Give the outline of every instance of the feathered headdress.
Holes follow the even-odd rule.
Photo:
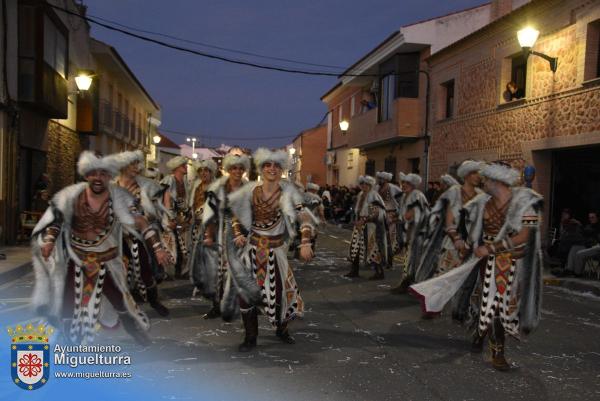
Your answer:
[[[512,186],[518,183],[520,178],[520,175],[518,171],[504,164],[498,163],[492,163],[485,166],[481,171],[481,175],[489,179],[497,181],[502,182],[509,186]]]
[[[393,176],[393,174],[388,172],[381,171],[376,173],[376,178],[382,179],[388,182],[389,182],[392,180]]]
[[[288,161],[288,155],[286,151],[282,150],[272,150],[265,148],[259,148],[254,152],[253,156],[254,162],[258,170],[262,170],[261,169],[264,163],[269,162],[275,163],[279,165],[283,170],[287,169]]]
[[[250,171],[250,160],[248,156],[244,154],[240,155],[232,154],[227,154],[223,159],[222,165],[224,171],[228,171],[230,167],[237,165],[242,166],[246,171]]]
[[[482,169],[485,165],[486,164],[480,161],[470,160],[466,160],[461,163],[457,170],[457,175],[462,179],[463,179],[469,174],[475,171],[478,171]]]

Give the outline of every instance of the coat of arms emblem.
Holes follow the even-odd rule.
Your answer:
[[[27,390],[34,390],[44,385],[49,379],[50,366],[49,337],[53,332],[53,328],[41,324],[36,327],[28,323],[25,327],[18,325],[14,328],[8,327],[8,333],[11,338],[11,374],[13,382],[18,386]]]

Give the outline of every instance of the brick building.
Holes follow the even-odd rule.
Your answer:
[[[338,84],[320,98],[329,108],[328,131],[327,183],[354,186],[358,175],[366,173],[372,175],[377,171],[384,170],[396,174],[400,171],[427,175],[426,148],[428,80],[426,58],[457,40],[488,24],[493,17],[493,7],[489,2],[480,6],[404,26],[392,34],[376,47],[350,67],[340,78]],[[342,132],[339,124],[343,121],[349,122],[348,132]]]
[[[304,131],[294,138],[292,145],[294,152],[292,156],[292,161],[290,169],[290,174],[293,181],[300,182],[305,185],[309,182],[315,183],[323,187],[327,182],[325,161],[327,145],[327,129],[326,125],[322,125]]]
[[[600,2],[583,0],[535,0],[519,7],[508,0],[498,2],[498,13],[506,13],[489,25],[431,56],[428,61],[432,78],[431,149],[431,170],[433,176],[439,176],[464,159],[504,160],[521,169],[528,165],[537,169],[533,185],[546,199],[546,223],[555,228],[560,209],[566,207],[574,209],[578,218],[583,219],[586,212],[600,207],[600,194],[597,189],[600,182],[600,13]],[[517,31],[528,24],[541,32],[533,50],[558,58],[558,69],[553,73],[547,60],[536,56],[524,57],[517,39]],[[520,99],[508,100],[506,86],[511,80],[517,84]]]

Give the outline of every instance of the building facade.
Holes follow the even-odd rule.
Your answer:
[[[519,7],[510,7],[510,1],[502,2],[509,12],[488,26],[430,57],[433,93],[431,157],[432,176],[439,176],[466,158],[505,161],[522,170],[528,165],[536,170],[532,185],[546,198],[545,221],[549,227],[557,227],[561,208],[574,209],[577,218],[583,220],[588,212],[600,208],[600,194],[597,190],[600,180],[600,23],[600,3],[596,1],[574,0],[535,0]],[[547,60],[533,55],[525,57],[517,39],[517,30],[530,25],[541,32],[532,50],[558,58],[558,69],[553,73]],[[507,84],[512,81],[517,87],[516,97],[507,94]],[[448,97],[449,82],[453,87],[454,96]],[[449,116],[448,107],[454,110]]]
[[[322,125],[302,132],[293,140],[292,147],[293,148],[290,169],[290,174],[292,181],[301,183],[305,185],[310,181],[323,187],[327,182],[327,171],[325,163],[327,144],[327,125]]]
[[[425,58],[489,23],[492,16],[492,5],[488,4],[405,26],[391,35],[342,74],[337,85],[321,97],[330,110],[328,133],[328,183],[338,183],[344,185],[354,184],[358,175],[366,173],[372,175],[377,171],[385,170],[394,174],[394,181],[399,171],[428,175],[426,159],[428,123],[429,75]],[[344,133],[340,127],[341,122],[348,122],[348,130]]]
[[[97,100],[95,106],[94,135],[89,136],[89,148],[105,154],[134,149],[140,149],[149,154],[156,127],[151,121],[161,121],[161,111],[159,106],[150,95],[114,47],[93,38],[91,44],[91,51],[96,62],[97,74]]]

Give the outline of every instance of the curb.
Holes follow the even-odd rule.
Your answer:
[[[567,280],[553,277],[548,277],[543,279],[545,285],[559,287],[568,289],[574,291],[584,293],[590,293],[596,296],[600,297],[600,285],[591,283],[588,283],[584,281]]]
[[[24,276],[32,271],[32,262],[30,261],[21,265],[13,267],[7,271],[0,273],[0,284],[5,284],[9,282],[14,281]]]

